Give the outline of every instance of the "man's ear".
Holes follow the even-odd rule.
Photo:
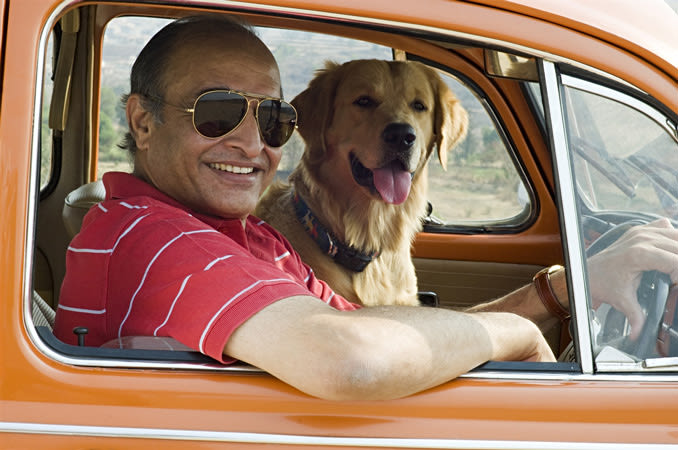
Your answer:
[[[148,143],[152,128],[155,120],[152,113],[143,107],[142,99],[139,94],[132,94],[127,98],[126,109],[126,115],[130,132],[134,139],[139,150],[146,150],[148,147]]]

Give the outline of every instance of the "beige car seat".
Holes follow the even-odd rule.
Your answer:
[[[68,194],[65,200],[62,216],[65,227],[68,233],[71,238],[79,232],[84,216],[91,207],[105,198],[105,189],[102,181],[96,181],[83,185]],[[33,322],[36,327],[41,326],[48,327],[51,331],[54,325],[55,313],[54,309],[34,290],[32,294],[32,318]]]
[[[64,200],[64,205],[62,215],[65,227],[72,239],[80,230],[84,216],[91,207],[104,200],[106,195],[105,188],[101,180],[97,180],[83,185],[69,193]]]
[[[51,330],[53,329],[55,317],[55,312],[39,294],[34,289],[32,296],[32,319],[35,326],[43,326],[47,327]]]

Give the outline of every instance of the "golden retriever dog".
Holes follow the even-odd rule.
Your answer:
[[[416,62],[369,60],[356,60],[340,65],[330,62],[317,73],[307,89],[291,100],[299,114],[298,129],[306,144],[301,161],[289,177],[289,183],[275,182],[261,198],[255,213],[283,234],[319,278],[348,300],[368,306],[391,304],[419,305],[416,275],[411,256],[411,246],[416,233],[421,229],[427,206],[427,159],[436,148],[442,166],[446,167],[447,152],[466,135],[467,114],[447,85],[433,69]]]

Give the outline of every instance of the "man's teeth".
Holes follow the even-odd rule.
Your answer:
[[[251,167],[245,167],[235,166],[228,164],[214,163],[210,163],[208,167],[219,170],[239,174],[247,174],[252,173],[254,169]]]

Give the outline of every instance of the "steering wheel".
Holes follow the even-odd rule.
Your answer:
[[[642,276],[637,292],[638,303],[646,317],[645,322],[638,338],[633,342],[629,337],[629,331],[628,321],[622,313],[612,307],[602,322],[602,329],[598,338],[600,342],[605,343],[615,342],[615,347],[642,360],[657,355],[657,341],[660,330],[660,326],[666,306],[671,284],[670,278],[667,274],[656,271],[645,271]],[[613,226],[590,245],[586,251],[587,257],[593,256],[611,245],[629,229],[634,226],[645,224],[644,220],[634,219]]]

